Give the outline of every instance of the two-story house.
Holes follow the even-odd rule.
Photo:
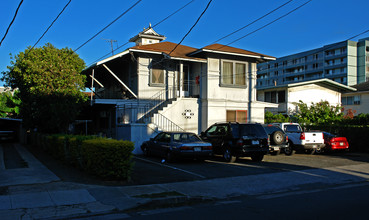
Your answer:
[[[83,71],[88,77],[88,86],[94,93],[91,97],[91,119],[95,132],[102,132],[110,137],[135,141],[136,148],[134,152],[138,153],[139,145],[157,130],[184,130],[199,133],[212,124],[220,121],[257,122],[264,123],[264,107],[277,107],[277,104],[261,102],[256,100],[256,64],[262,62],[276,59],[273,57],[241,49],[218,44],[210,45],[200,49],[169,42],[161,42],[166,38],[149,27],[131,39],[136,45],[120,53],[98,62]]]

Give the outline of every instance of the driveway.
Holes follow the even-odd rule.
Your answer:
[[[132,183],[137,184],[149,184],[171,182],[188,181],[228,177],[245,176],[260,174],[264,174],[280,172],[308,170],[306,169],[330,168],[340,166],[355,165],[369,162],[369,155],[357,153],[333,153],[335,154],[323,155],[295,154],[291,156],[279,155],[278,156],[266,155],[262,162],[254,162],[249,158],[243,158],[239,159],[234,163],[226,163],[220,156],[203,162],[187,160],[188,161],[179,161],[172,163],[162,163],[162,158],[153,157],[135,156],[134,160],[135,164],[132,175]]]
[[[86,184],[123,186],[128,185],[140,185],[189,181],[242,176],[291,171],[297,171],[318,168],[326,168],[359,164],[363,162],[369,163],[369,155],[357,153],[339,153],[327,155],[319,155],[297,154],[290,156],[280,155],[276,156],[266,155],[262,162],[254,162],[249,158],[243,158],[239,159],[234,163],[227,163],[219,156],[212,159],[203,161],[187,160],[170,163],[162,162],[162,158],[154,157],[145,157],[141,155],[134,156],[134,165],[130,181],[106,181],[100,180],[73,167],[56,160],[49,155],[37,148],[26,146],[24,147],[29,151],[62,181]]]

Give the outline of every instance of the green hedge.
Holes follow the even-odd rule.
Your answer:
[[[323,125],[316,125],[314,126],[306,126],[307,131],[308,130],[317,130],[326,131],[333,134],[340,136],[346,137],[349,143],[350,148],[350,151],[363,152],[369,152],[368,138],[365,136],[369,134],[369,127],[365,126],[346,125],[337,125],[333,126]]]
[[[134,144],[129,141],[121,141],[112,139],[101,138],[88,140],[82,142],[81,153],[84,160],[84,164],[87,171],[93,174],[106,178],[110,178],[127,179],[130,177],[130,173],[132,166],[131,160],[132,156],[131,152],[132,152],[134,148]]]
[[[36,133],[32,133],[30,139],[31,145],[40,147],[54,157],[59,160],[63,161],[83,170],[85,170],[93,175],[106,179],[129,179],[133,163],[132,161],[134,145],[132,141],[125,141],[112,139],[102,138],[94,136],[54,135],[47,135]]]

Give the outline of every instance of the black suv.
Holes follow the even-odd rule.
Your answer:
[[[253,161],[260,161],[263,159],[264,155],[268,153],[269,145],[268,135],[264,129],[261,124],[255,123],[244,123],[231,122],[227,123],[217,123],[209,127],[205,132],[201,132],[200,137],[205,141],[212,143],[213,149],[214,154],[218,154],[223,155],[224,159],[228,162],[233,162],[239,157],[251,157]]]

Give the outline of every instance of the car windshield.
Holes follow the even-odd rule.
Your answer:
[[[198,141],[202,140],[195,134],[187,133],[176,133],[174,134],[173,135],[173,141],[176,142],[191,142]]]
[[[285,131],[288,132],[301,132],[301,130],[299,126],[297,125],[285,125]]]
[[[281,130],[279,127],[273,126],[266,126],[264,127],[265,131],[269,134],[273,134],[272,133],[278,130],[278,131],[282,131]]]
[[[262,126],[257,124],[239,124],[239,126],[233,126],[232,129],[232,135],[233,133],[234,137],[239,138],[243,136],[263,137],[267,136],[266,135],[266,133]]]

